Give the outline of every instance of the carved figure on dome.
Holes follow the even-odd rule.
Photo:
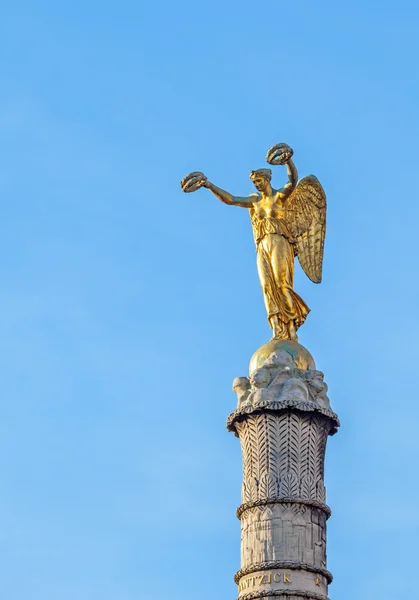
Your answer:
[[[248,377],[237,377],[233,380],[233,384],[232,386],[233,390],[237,395],[238,399],[238,403],[237,408],[240,408],[247,404],[248,399],[251,391],[251,385]]]
[[[233,391],[237,394],[238,400],[237,410],[246,407],[262,408],[267,406],[271,403],[288,401],[301,403],[308,402],[313,402],[325,409],[330,409],[330,403],[327,393],[328,387],[324,380],[323,372],[312,369],[301,369],[297,368],[293,357],[286,351],[280,351],[272,352],[260,366],[252,371],[249,377],[236,377],[233,382]]]
[[[309,388],[310,396],[313,401],[318,402],[322,406],[326,408],[330,408],[330,401],[327,395],[328,387],[324,379],[324,374],[320,371],[310,371],[305,374],[305,378]]]

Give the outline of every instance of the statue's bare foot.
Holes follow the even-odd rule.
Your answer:
[[[283,328],[277,328],[279,329],[274,328],[272,332],[273,333],[272,338],[272,340],[284,340],[289,339],[289,336],[288,336],[286,331],[284,332]]]
[[[290,340],[298,342],[298,337],[296,331],[295,325],[293,320],[291,320],[288,324],[288,328],[289,338]]]
[[[276,323],[273,324],[272,333],[272,340],[282,340],[287,338],[284,334],[284,329],[281,325],[277,319],[276,318]]]

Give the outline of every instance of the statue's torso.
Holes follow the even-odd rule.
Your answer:
[[[256,197],[252,207],[249,211],[251,219],[253,232],[256,245],[267,235],[274,234],[278,234],[283,236],[291,243],[294,241],[290,233],[286,223],[286,211],[285,204],[281,199],[278,194],[266,198]]]
[[[272,196],[266,198],[262,198],[259,196],[255,197],[255,201],[252,208],[250,209],[251,217],[254,213],[260,220],[266,217],[271,217],[279,219],[285,219],[285,203],[281,199],[277,193]]]

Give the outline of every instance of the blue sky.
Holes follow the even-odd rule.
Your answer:
[[[239,568],[239,525],[234,512],[240,501],[241,461],[238,440],[225,431],[225,419],[235,406],[231,380],[246,373],[249,357],[270,335],[257,278],[254,248],[247,211],[222,205],[205,190],[186,196],[180,191],[179,180],[191,170],[203,170],[211,180],[237,194],[251,193],[249,170],[263,166],[266,149],[281,141],[292,145],[300,175],[315,173],[329,196],[323,285],[315,286],[297,268],[296,289],[313,310],[299,336],[325,374],[332,404],[342,419],[341,432],[329,441],[326,480],[333,515],[329,523],[329,567],[336,577],[329,594],[339,600],[401,597],[417,593],[418,481],[417,305],[418,207],[416,184],[419,128],[418,29],[419,9],[416,2],[323,1],[197,2],[33,2],[17,0],[3,7],[1,20],[0,169],[1,218],[0,327],[1,336],[0,505],[1,598],[15,600],[173,600],[235,598],[234,572]],[[286,181],[283,168],[274,169],[274,185]]]

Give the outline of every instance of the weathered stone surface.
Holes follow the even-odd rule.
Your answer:
[[[333,580],[326,566],[326,523],[331,511],[326,505],[326,496],[324,484],[324,462],[327,438],[335,433],[339,425],[338,417],[331,409],[323,374],[315,369],[314,362],[309,369],[298,369],[295,362],[308,355],[298,349],[299,356],[295,357],[280,347],[255,366],[249,377],[235,378],[233,388],[238,397],[238,406],[228,419],[227,427],[240,438],[243,461],[242,504],[237,511],[241,522],[241,568],[234,578],[239,588],[239,600],[249,600],[281,596],[285,599],[296,598],[327,599],[327,585]]]
[[[264,506],[255,507],[244,512],[241,518],[241,569],[247,570],[251,565],[276,561],[295,561],[321,569],[326,570],[326,526],[327,514],[320,508],[288,502],[290,503],[268,504]]]

